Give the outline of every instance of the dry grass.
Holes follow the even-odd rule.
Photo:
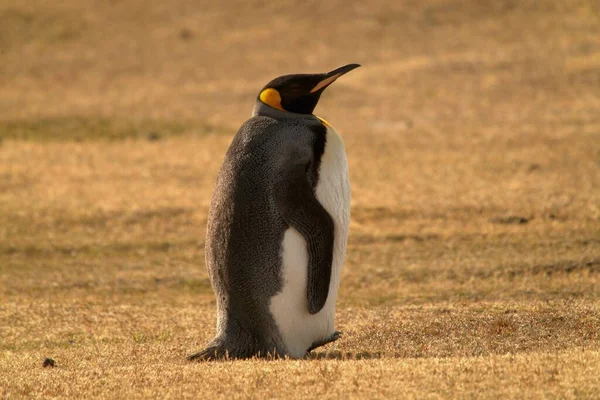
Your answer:
[[[123,397],[373,398],[394,397],[600,398],[600,79],[600,8],[592,1],[511,1],[345,2],[244,2],[227,8],[221,3],[64,0],[50,3],[39,1],[0,4],[0,397]],[[353,185],[352,224],[338,307],[338,323],[345,336],[307,361],[246,361],[190,365],[184,359],[214,335],[214,301],[203,263],[203,239],[209,200],[216,173],[233,133],[250,112],[256,91],[268,80],[281,73],[328,70],[351,61],[365,65],[332,86],[317,109],[334,124],[346,139]],[[42,368],[46,356],[56,360],[55,368]]]

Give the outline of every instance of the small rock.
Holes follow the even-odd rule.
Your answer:
[[[189,29],[185,28],[180,31],[179,36],[182,40],[188,40],[192,38],[193,36],[193,32]]]
[[[494,218],[490,219],[490,222],[501,224],[525,224],[529,222],[531,218],[528,218],[520,216],[505,216],[507,217],[502,217]]]
[[[51,368],[55,367],[55,362],[54,360],[50,358],[46,358],[43,362],[43,367],[46,368],[50,367]]]
[[[161,137],[159,133],[157,132],[150,132],[147,136],[147,140],[152,141],[156,141],[160,139]]]

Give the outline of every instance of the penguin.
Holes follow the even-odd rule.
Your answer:
[[[269,82],[258,94],[251,118],[244,123],[234,137],[226,154],[216,182],[210,205],[205,246],[206,265],[217,304],[217,334],[204,350],[191,356],[188,360],[205,360],[271,357],[303,358],[313,349],[337,340],[341,335],[335,328],[335,309],[341,271],[345,256],[350,218],[350,203],[351,193],[346,153],[342,138],[328,122],[312,114],[323,92],[338,78],[361,65],[349,64],[327,73],[283,75]]]

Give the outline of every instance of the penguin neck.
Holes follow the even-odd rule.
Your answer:
[[[319,121],[319,118],[312,114],[302,114],[285,111],[274,108],[266,104],[259,100],[257,100],[254,107],[253,111],[252,116],[265,116],[280,120],[283,119],[304,120],[315,121]]]

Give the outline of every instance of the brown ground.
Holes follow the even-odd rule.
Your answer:
[[[106,0],[0,2],[0,397],[120,397],[375,398],[392,397],[599,398],[600,392],[600,7],[595,1],[401,1],[222,2]],[[364,64],[331,87],[316,110],[334,124],[346,140],[353,190],[351,234],[338,305],[338,326],[346,335],[307,361],[246,361],[190,365],[184,356],[200,349],[214,334],[214,300],[203,262],[203,239],[209,200],[218,167],[235,130],[249,116],[257,91],[270,79],[284,73],[326,71],[350,62]],[[55,368],[42,368],[46,356],[55,359]]]

